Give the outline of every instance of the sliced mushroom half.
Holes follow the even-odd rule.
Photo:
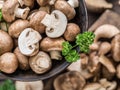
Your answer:
[[[42,38],[40,34],[36,31],[31,28],[28,28],[24,29],[24,30],[20,35],[18,39],[18,45],[20,50],[22,54],[29,56],[32,56],[37,54],[39,50],[39,42]]]
[[[65,15],[60,11],[59,10],[55,10],[50,14],[52,15],[46,14],[46,15],[41,22],[43,24],[46,26],[46,35],[51,38],[55,38],[59,37],[63,35],[66,29],[67,23],[67,19]]]

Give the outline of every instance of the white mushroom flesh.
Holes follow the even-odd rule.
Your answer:
[[[79,5],[79,1],[77,0],[68,0],[67,2],[74,8],[78,7]]]
[[[22,54],[29,56],[30,56],[37,50],[39,50],[39,42],[42,38],[40,34],[36,31],[31,28],[28,28],[24,30],[20,35],[18,39],[18,45],[20,50]]]
[[[52,15],[46,14],[46,15],[41,22],[43,24],[46,26],[46,35],[51,38],[55,38],[59,37],[64,34],[64,33],[66,29],[67,23],[67,19],[65,15],[60,11],[59,10],[55,10],[50,14]]]

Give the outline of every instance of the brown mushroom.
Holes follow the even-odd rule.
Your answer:
[[[31,28],[32,28],[37,31],[41,33],[44,33],[45,31],[45,24],[44,26],[41,22],[43,18],[44,18],[47,13],[48,12],[42,11],[37,11],[39,12],[35,12],[35,13],[32,17],[31,19],[30,17],[30,24]]]
[[[117,67],[117,71],[116,69],[117,73],[117,76],[120,80],[120,63]]]
[[[12,50],[13,46],[13,42],[12,38],[7,34],[9,33],[4,32],[6,31],[0,30],[0,55],[6,52],[8,52]]]
[[[44,86],[42,81],[38,81],[28,82],[16,81],[15,84],[16,90],[43,90]]]
[[[99,58],[99,62],[108,69],[109,72],[114,74],[115,72],[116,74],[116,70],[113,64],[110,59],[103,55],[102,54]]]
[[[10,36],[14,38],[18,38],[20,34],[24,29],[29,27],[30,26],[28,21],[27,20],[23,20],[19,19],[20,20],[17,20],[10,25],[8,32]]]
[[[102,87],[99,83],[90,83],[86,85],[85,86],[83,89],[84,90],[106,90],[106,89]]]
[[[98,55],[104,55],[108,53],[111,49],[111,44],[108,42],[102,42],[99,48]]]
[[[62,37],[58,38],[51,38],[47,37],[43,39],[40,43],[40,49],[42,50],[50,53],[51,59],[60,60],[62,59],[61,53],[62,49],[62,43],[65,41]]]
[[[120,34],[116,35],[113,39],[111,43],[112,45],[112,55],[113,59],[117,62],[120,62]]]
[[[50,5],[54,5],[54,4],[56,0],[37,0],[37,3],[41,6],[45,6],[49,4]]]
[[[23,70],[28,70],[29,68],[29,64],[28,57],[24,55],[20,52],[19,48],[17,47],[14,51],[14,53],[17,57],[19,65],[19,68]]]
[[[4,54],[0,56],[0,70],[3,72],[10,74],[16,71],[16,70],[18,66],[18,61],[16,55],[12,53],[8,52],[6,53],[4,53]]]
[[[68,72],[57,77],[54,81],[54,86],[55,90],[82,90],[82,89],[86,83],[85,79],[83,77],[80,73],[75,71],[70,71],[72,72]]]
[[[2,10],[2,14],[5,21],[10,22],[11,22],[15,20],[15,17],[22,18],[22,19],[26,19],[27,16],[30,10],[28,7],[27,7],[23,9],[19,8],[19,5],[18,0],[7,0],[4,4]]]
[[[31,8],[34,6],[34,1],[36,0],[18,0],[18,1],[22,7],[24,5]]]
[[[55,4],[55,9],[58,10],[62,11],[66,16],[68,19],[69,20],[73,19],[75,17],[76,13],[74,7],[71,6],[67,1],[63,0],[57,0]],[[70,0],[72,1],[73,1],[75,0]],[[78,3],[77,2],[77,4],[78,4]],[[75,7],[76,7],[76,6],[75,5]],[[69,0],[68,0],[68,1],[69,1]]]
[[[52,62],[48,54],[42,51],[41,51],[36,55],[34,56],[29,58],[29,63],[31,68],[34,72],[38,74],[42,74],[46,72],[47,72],[50,68],[51,70]]]
[[[75,39],[78,33],[79,34],[80,33],[80,29],[78,25],[74,23],[68,23],[67,26],[66,30],[64,34],[64,38],[68,41],[75,41]]]

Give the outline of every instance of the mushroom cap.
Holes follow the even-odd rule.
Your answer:
[[[75,71],[70,71],[72,72],[68,72],[57,77],[54,81],[54,86],[55,90],[82,90],[82,89],[86,83],[85,78],[84,80],[83,75],[82,77],[80,73]]]
[[[16,81],[15,84],[16,90],[43,90],[43,88],[44,86],[42,81],[39,81],[27,82]]]
[[[42,51],[41,50],[38,54],[32,57],[30,57],[29,62],[31,68],[35,73],[40,74],[47,72],[51,67],[52,66],[52,62],[49,55],[46,53]]]
[[[111,43],[112,47],[112,55],[113,59],[117,62],[120,62],[120,34],[116,35],[113,39]]]
[[[20,20],[17,20],[10,25],[8,32],[10,36],[14,38],[18,38],[20,34],[24,29],[29,27],[30,26],[28,21],[27,20],[23,20],[19,19]]]
[[[68,23],[66,30],[64,34],[64,38],[68,41],[74,41],[78,33],[79,34],[80,33],[80,29],[78,25],[74,23]]]
[[[40,6],[44,6],[48,4],[50,0],[37,0],[37,2]]]
[[[30,7],[32,8],[34,5],[34,1],[36,0],[18,0],[18,1],[22,7],[24,4],[25,6]]]
[[[70,20],[74,18],[76,13],[74,8],[71,6],[69,6],[71,5],[66,2],[68,1],[62,0],[57,0],[55,4],[55,9],[58,10],[59,10],[65,14],[69,21]]]
[[[31,19],[30,17],[30,24],[31,28],[32,28],[37,31],[41,33],[44,33],[45,31],[45,24],[44,26],[41,22],[43,18],[44,18],[47,13],[48,12],[42,11],[37,11],[39,12],[35,12],[35,13],[32,17]]]
[[[18,46],[20,50],[21,53],[28,56],[32,56],[37,54],[39,50],[39,42],[42,38],[40,34],[38,32],[31,28],[27,28],[23,30],[20,35],[18,39]]]
[[[8,52],[12,50],[13,46],[13,42],[12,38],[7,34],[9,33],[4,32],[6,31],[0,30],[0,55],[6,52]]]
[[[4,53],[4,54],[0,56],[0,70],[6,73],[10,74],[14,72],[15,72],[16,68],[17,70],[18,65],[18,61],[16,55],[12,53],[8,52],[6,53]]]
[[[45,37],[40,43],[40,49],[44,51],[48,51],[47,52],[55,50],[60,51],[62,51],[62,43],[65,41],[62,37],[58,38],[53,38]]]
[[[59,10],[55,10],[50,14],[52,15],[46,14],[46,15],[42,21],[40,22],[43,23],[46,27],[46,35],[51,38],[55,38],[59,37],[63,35],[66,29],[67,23],[67,19],[65,15],[60,11]]]
[[[2,14],[5,21],[10,22],[11,22],[15,20],[15,16],[14,11],[16,8],[16,6],[20,5],[19,4],[17,0],[7,0],[4,4],[2,10]]]
[[[14,53],[17,57],[19,65],[19,68],[23,70],[28,70],[29,68],[29,64],[28,57],[24,55],[20,52],[19,48],[17,47],[14,51]]]

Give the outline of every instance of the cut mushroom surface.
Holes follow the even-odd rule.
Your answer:
[[[28,28],[24,29],[24,30],[20,35],[18,39],[18,45],[21,53],[28,56],[32,56],[37,54],[39,50],[39,42],[42,38],[40,34],[36,31],[31,28]]]
[[[52,62],[48,54],[42,51],[41,50],[38,54],[32,57],[30,57],[29,62],[31,69],[38,74],[41,74],[46,72],[51,68],[52,64]]]
[[[56,38],[62,36],[66,29],[67,23],[67,19],[65,15],[60,11],[59,10],[55,10],[50,14],[52,15],[46,14],[46,15],[41,22],[42,23],[46,26],[46,35],[51,38]]]

